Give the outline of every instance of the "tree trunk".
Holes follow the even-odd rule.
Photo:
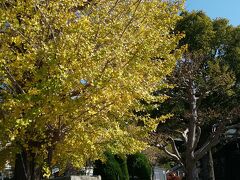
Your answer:
[[[197,173],[197,169],[196,162],[195,162],[191,160],[188,161],[187,159],[185,170],[186,172],[186,180],[197,180],[198,178]]]
[[[211,149],[207,154],[203,156],[203,159],[202,157],[200,161],[201,163],[201,179],[208,180],[215,180],[214,168],[213,157],[212,159],[212,154]]]
[[[29,153],[23,150],[22,152],[16,155],[15,165],[14,174],[14,179],[17,180],[41,180],[42,176],[41,167],[37,166],[36,165],[35,158],[35,154],[31,153]]]
[[[207,179],[211,180],[215,180],[214,170],[214,166],[212,154],[212,153],[211,149],[208,153],[209,159],[208,170],[209,168],[209,178]]]
[[[26,157],[25,153],[20,153],[16,155],[15,165],[14,174],[14,179],[17,180],[27,180],[26,164]]]
[[[204,180],[208,180],[209,176],[209,170],[208,166],[209,162],[209,158],[208,154],[207,154],[203,156],[200,161],[201,165],[201,167],[200,178]]]
[[[198,142],[199,138],[197,136],[201,135],[196,133],[198,117],[197,107],[196,88],[193,80],[190,80],[189,83],[189,101],[191,113],[191,117],[189,121],[188,128],[189,131],[187,135],[188,139],[187,141],[186,154],[185,166],[186,170],[186,179],[189,180],[196,180],[197,178],[196,163],[194,151]]]

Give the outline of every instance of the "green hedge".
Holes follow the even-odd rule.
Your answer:
[[[101,175],[102,179],[103,180],[130,180],[151,180],[151,166],[149,161],[145,154],[137,153],[133,155],[129,155],[127,158],[122,156],[116,155],[114,155],[110,153],[105,153],[107,161],[103,163],[103,162],[99,160],[95,161],[94,174],[95,175]]]
[[[129,180],[126,158],[125,157],[121,157],[117,155],[114,156],[114,155],[110,153],[106,153],[105,156],[106,154],[107,161],[104,163],[99,160],[95,161],[94,175],[101,175],[102,179],[103,180]]]
[[[127,159],[127,163],[130,180],[136,179],[141,180],[151,180],[151,166],[149,161],[145,154],[137,153],[133,155],[129,155]]]

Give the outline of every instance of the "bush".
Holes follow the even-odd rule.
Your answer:
[[[106,162],[103,162],[99,160],[95,161],[94,174],[95,175],[101,175],[102,179],[103,180],[127,180],[131,179],[131,180],[135,179],[142,180],[151,180],[151,166],[149,161],[145,154],[137,153],[133,155],[129,155],[127,158],[119,155],[114,155],[110,153],[105,153],[106,158]]]
[[[129,178],[127,168],[126,158],[116,155],[114,156],[113,154],[109,153],[105,153],[107,160],[105,163],[99,160],[95,161],[94,174],[95,175],[101,175],[102,179],[103,180],[128,180]]]
[[[122,172],[123,180],[129,180],[129,176],[127,164],[127,158],[124,156],[115,155],[115,158],[118,162]]]
[[[129,155],[127,159],[127,163],[130,180],[136,179],[141,180],[151,180],[151,166],[149,161],[145,154],[137,153],[133,155]]]

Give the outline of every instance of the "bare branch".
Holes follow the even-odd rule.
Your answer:
[[[183,140],[186,145],[187,142],[187,133],[188,129],[187,129],[183,132],[179,130],[169,129],[171,128],[165,128],[167,131],[174,132],[180,135],[181,135],[181,139]]]
[[[188,141],[188,132],[189,132],[188,128],[183,132],[182,133],[182,137],[184,138],[185,142],[186,145]]]
[[[197,126],[196,131],[196,135],[195,139],[196,137],[192,150],[195,150],[197,147],[198,143],[200,139],[201,133],[201,127],[199,126]]]
[[[170,152],[170,151],[167,150],[166,146],[161,145],[157,144],[157,147],[162,150],[169,156],[178,162],[183,165],[183,163],[181,159],[175,154]]]
[[[187,143],[187,138],[188,140],[187,136],[186,131],[187,133],[187,129],[183,132],[176,130],[174,131],[177,133],[181,135],[181,137],[185,144]]]
[[[169,137],[170,143],[172,150],[177,157],[182,161],[182,158],[176,146],[175,142],[173,138]]]
[[[158,134],[154,132],[152,132],[151,135],[152,135],[151,140],[152,140],[154,141],[150,141],[151,145],[159,148],[159,149],[164,151],[165,153],[176,161],[182,164],[183,166],[183,162],[178,150],[177,149],[176,145],[173,138],[171,137],[168,138],[170,141],[171,148],[173,152],[170,152],[167,148],[167,144],[168,144],[167,142],[163,144],[160,144],[159,141],[160,138]]]
[[[225,129],[225,123],[220,123],[218,128],[217,129],[210,137],[201,148],[196,151],[195,155],[195,159],[198,160],[202,158],[210,149],[219,143],[220,137],[224,131]]]

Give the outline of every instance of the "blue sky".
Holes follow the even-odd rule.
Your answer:
[[[240,0],[186,0],[186,9],[190,11],[195,10],[202,10],[210,17],[214,19],[218,17],[223,17],[229,19],[230,23],[231,24],[235,26],[240,25]]]

